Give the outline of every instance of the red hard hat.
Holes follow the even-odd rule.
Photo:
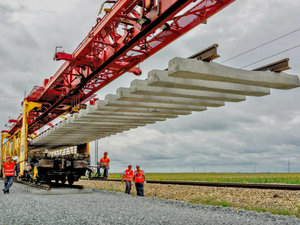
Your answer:
[[[131,163],[129,166],[128,164],[128,167],[132,167]]]
[[[7,156],[6,159],[11,158],[11,156]]]
[[[105,155],[109,154],[107,153],[109,152],[104,152]]]

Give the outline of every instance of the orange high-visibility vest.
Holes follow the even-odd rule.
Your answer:
[[[14,176],[14,172],[16,163],[15,162],[11,162],[9,163],[7,162],[3,164],[4,171],[4,175],[7,176]]]
[[[133,170],[127,170],[129,169],[125,170],[123,174],[124,176],[124,180],[127,181],[132,181],[133,179]]]
[[[100,162],[102,165],[103,166],[109,166],[110,159],[107,157],[106,158],[102,157],[100,161]]]
[[[134,177],[135,175],[134,179],[135,183],[143,183],[144,181],[144,176],[143,178],[144,172],[144,170],[140,170],[138,174],[137,169],[134,173]]]

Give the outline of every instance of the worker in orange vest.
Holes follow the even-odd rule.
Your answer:
[[[108,175],[109,163],[110,165],[110,159],[107,157],[108,153],[108,152],[104,152],[104,156],[100,159],[100,168],[103,168],[104,170],[104,178],[107,179]],[[101,176],[100,169],[99,170],[99,176]]]
[[[131,186],[133,179],[133,174],[132,165],[128,165],[128,169],[124,171],[122,178],[122,184],[125,180],[126,187],[125,192],[126,194],[130,194],[131,190]]]
[[[138,170],[134,171],[134,175],[133,179],[135,183],[137,194],[137,196],[144,196],[144,183],[146,180],[144,170],[142,170],[140,169],[140,165],[136,165],[136,169]]]
[[[3,169],[5,178],[4,183],[4,188],[3,190],[4,194],[9,194],[9,189],[12,185],[13,183],[13,179],[15,171],[15,165],[19,162],[12,162],[11,156],[7,156],[6,158],[6,162],[3,165]]]

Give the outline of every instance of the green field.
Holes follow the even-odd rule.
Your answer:
[[[184,181],[198,181],[217,182],[221,182],[254,183],[272,183],[295,184],[300,184],[300,173],[146,173],[146,179],[153,180],[161,180]],[[109,178],[121,179],[122,174],[116,173],[109,175]]]

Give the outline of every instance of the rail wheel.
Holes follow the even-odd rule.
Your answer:
[[[62,184],[65,184],[66,180],[66,177],[61,177],[61,179],[60,180]]]
[[[51,178],[47,176],[45,179],[45,183],[49,185],[51,184]]]
[[[35,179],[34,180],[35,185],[36,184],[40,184],[40,180],[37,178]]]
[[[74,175],[68,175],[68,181],[69,185],[72,185],[73,184],[75,180]]]

